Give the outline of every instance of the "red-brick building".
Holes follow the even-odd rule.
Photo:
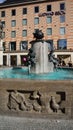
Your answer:
[[[33,40],[33,32],[37,29],[39,29],[43,31],[44,35],[44,40],[51,43],[51,45],[55,47],[55,55],[56,57],[61,56],[66,59],[67,64],[71,59],[73,63],[73,0],[6,0],[6,1],[0,4],[0,19],[2,22],[4,28],[3,29],[3,45],[4,49],[3,56],[3,65],[8,65],[10,66],[15,64],[16,65],[22,65],[24,64],[23,60],[24,56],[26,56],[30,47],[31,46],[30,41]]]

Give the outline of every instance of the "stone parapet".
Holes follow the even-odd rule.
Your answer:
[[[0,79],[0,115],[8,115],[13,116],[11,115],[17,116],[21,116],[26,117],[24,116],[35,117],[44,117],[61,118],[72,119],[73,117],[73,81],[69,80],[70,81],[50,81],[30,80],[26,80],[8,79]]]

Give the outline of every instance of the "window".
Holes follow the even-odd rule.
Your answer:
[[[5,21],[1,21],[1,22],[3,26],[4,29],[5,26]]]
[[[10,50],[12,51],[16,50],[16,42],[11,42],[10,45]]]
[[[2,38],[5,38],[5,32],[2,33]]]
[[[35,7],[34,8],[34,13],[38,13],[39,11],[39,7],[37,6]]]
[[[23,27],[25,25],[27,25],[27,19],[23,19],[22,22]]]
[[[11,33],[11,37],[14,38],[16,37],[16,31],[12,31]]]
[[[65,15],[60,15],[60,23],[66,22],[65,21]]]
[[[4,41],[3,43],[3,51],[5,51],[6,50],[5,43]]]
[[[52,28],[47,28],[47,35],[52,35]]]
[[[49,40],[51,39],[45,41],[48,43],[48,48],[50,51],[53,50],[53,40]]]
[[[27,14],[27,8],[23,8],[23,15],[26,14]]]
[[[57,43],[57,49],[67,49],[67,40],[65,39],[59,39]]]
[[[25,37],[27,36],[27,30],[23,30],[22,32],[22,36]]]
[[[5,17],[5,11],[2,11],[1,13],[1,17]]]
[[[50,23],[52,23],[52,18],[53,17],[49,16],[47,18],[47,24]]]
[[[60,6],[60,10],[65,10],[65,3],[61,3]]]
[[[26,41],[21,41],[20,48],[22,50],[27,50],[28,48],[28,42]]]
[[[11,13],[13,17],[14,16],[16,15],[16,10],[14,8]]]
[[[47,5],[47,11],[51,11],[51,5]]]
[[[16,25],[16,20],[12,20],[11,23],[11,27],[15,27]]]
[[[60,27],[60,34],[63,35],[65,34],[65,27]]]
[[[34,19],[34,23],[35,25],[39,24],[39,18],[37,17],[35,18]]]

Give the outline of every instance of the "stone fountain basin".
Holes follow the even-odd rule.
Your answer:
[[[45,118],[49,117],[56,118],[61,118],[72,119],[73,117],[73,80],[58,81],[54,80],[50,81],[31,80],[13,79],[0,79],[0,115],[14,116],[27,117],[41,117]],[[50,106],[52,106],[51,102],[51,98],[52,96],[55,97],[55,101],[61,108],[56,111]],[[16,98],[11,100],[11,97],[14,95],[15,97]],[[12,95],[10,94],[13,93],[15,92],[17,93]]]

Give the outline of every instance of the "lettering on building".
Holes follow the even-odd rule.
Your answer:
[[[55,16],[61,15],[65,15],[65,11],[57,11],[55,12],[49,12],[39,13],[39,17],[50,16],[56,15]]]

